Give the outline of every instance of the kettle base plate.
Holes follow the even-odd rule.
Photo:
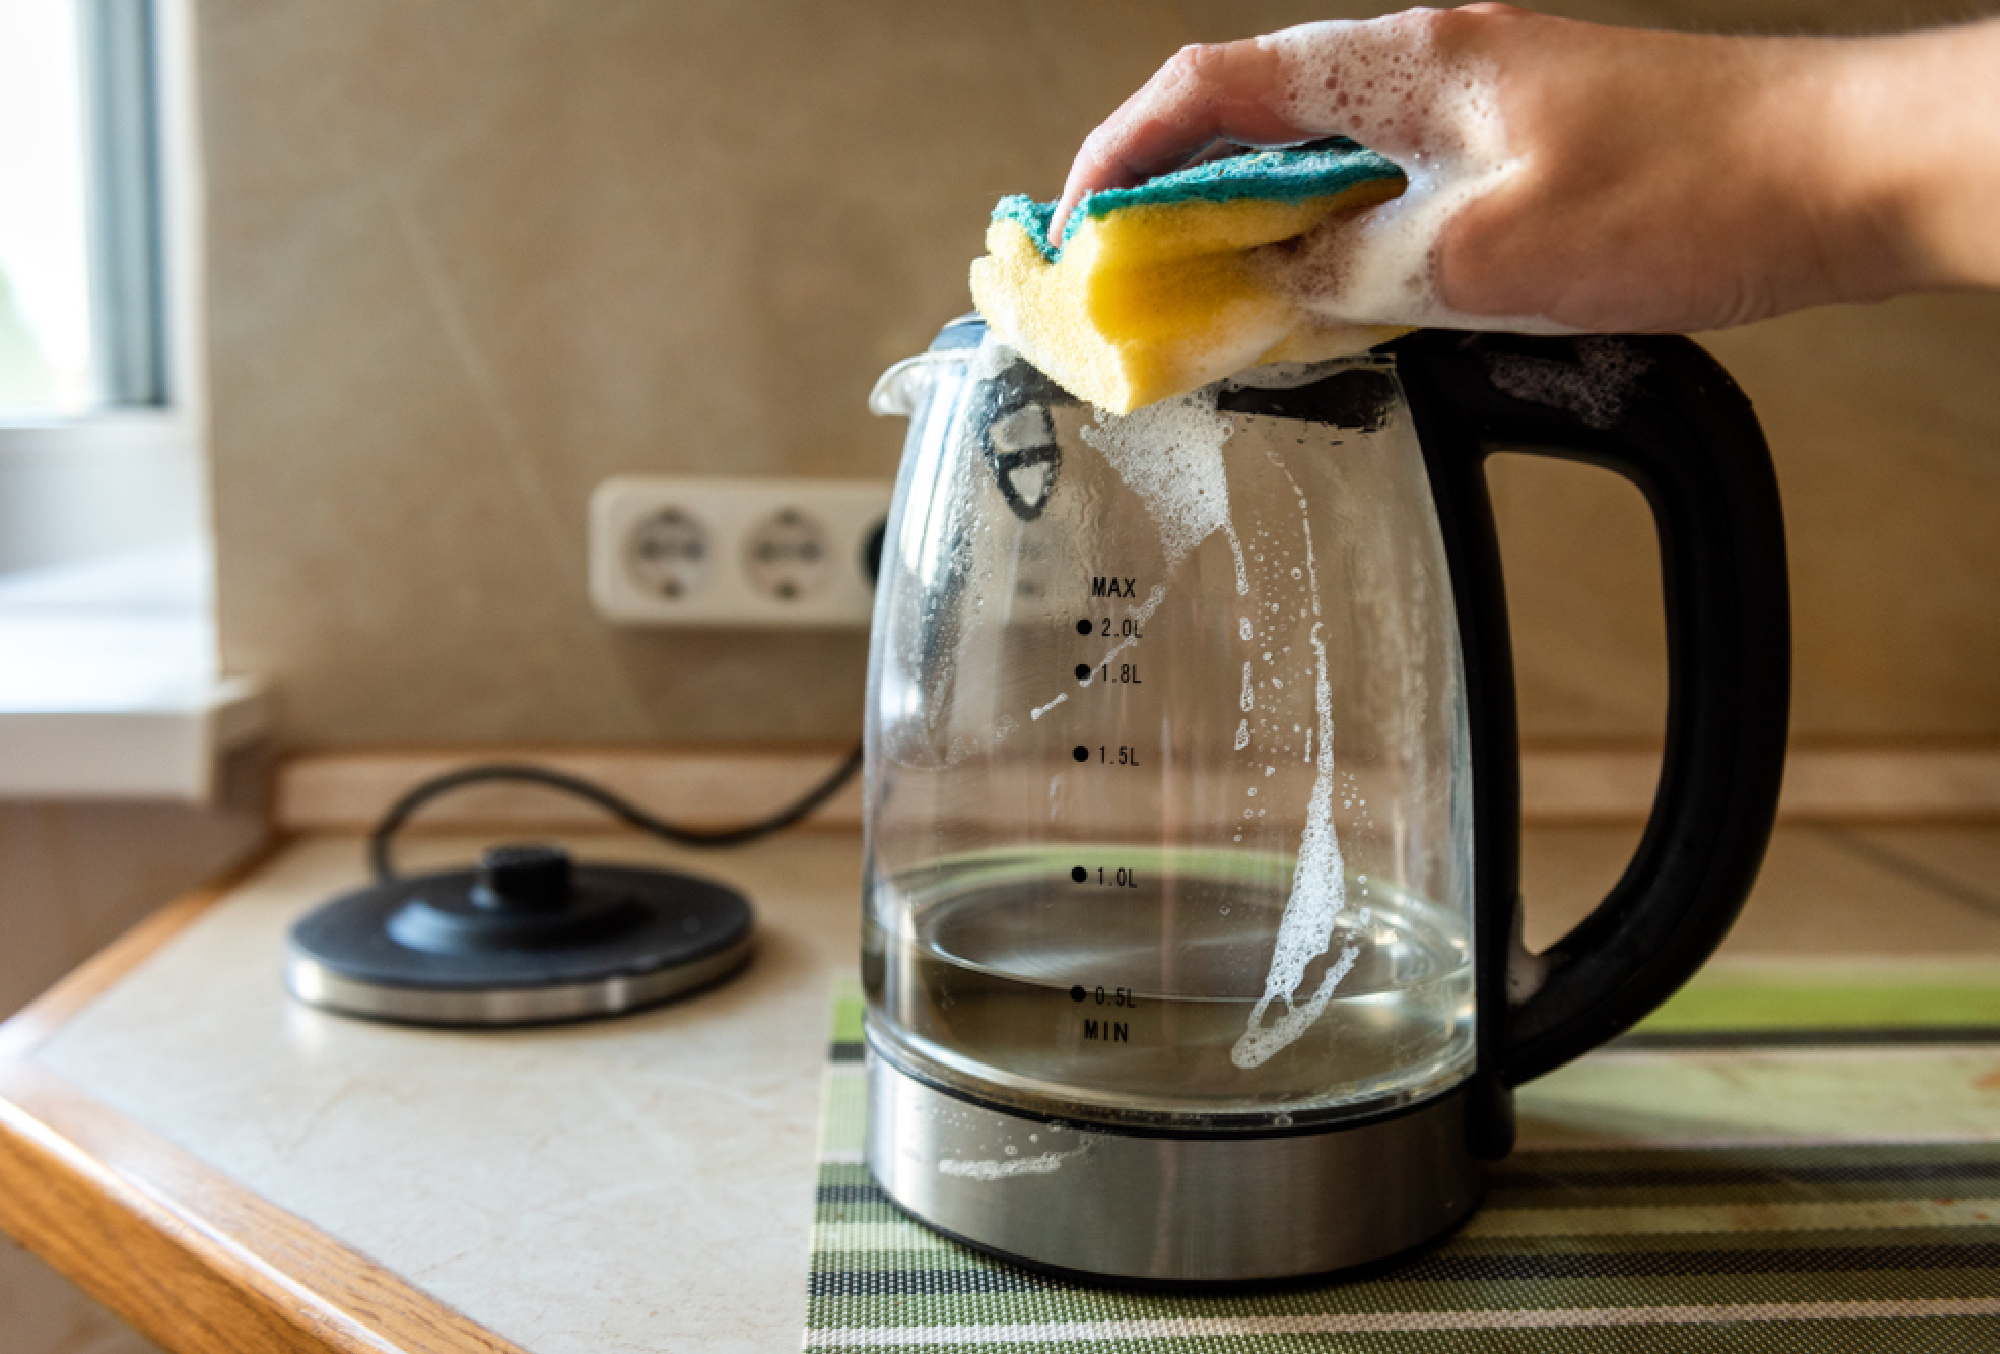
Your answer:
[[[1390,1116],[1300,1133],[1188,1136],[1145,1134],[1037,1118],[945,1091],[895,1065],[870,1043],[868,1166],[893,1203],[922,1223],[980,1250],[1035,1267],[1103,1281],[1183,1284],[1268,1282],[1332,1272],[1386,1258],[1445,1233],[1469,1216],[1483,1192],[1484,1166],[1471,1154],[1470,1091],[1464,1085]]]

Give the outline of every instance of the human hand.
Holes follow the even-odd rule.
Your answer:
[[[1987,24],[1946,34],[1871,40],[1729,38],[1608,28],[1486,3],[1452,11],[1419,10],[1365,22],[1315,24],[1244,42],[1184,49],[1086,140],[1069,173],[1054,229],[1086,192],[1135,184],[1227,144],[1266,146],[1348,135],[1398,162],[1412,180],[1405,198],[1322,226],[1285,265],[1285,280],[1306,309],[1340,319],[1496,328],[1677,331],[1733,325],[1817,303],[1878,299],[1904,289],[2000,282],[2000,252],[1965,195],[1982,183],[1990,206],[2000,177],[2000,141],[1989,135],[2000,26]],[[1928,105],[1927,132],[1955,124],[1945,89],[1967,86],[1956,165],[1925,175],[1920,136],[1898,137],[1895,129]]]

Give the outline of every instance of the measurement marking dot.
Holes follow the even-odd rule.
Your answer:
[[[1086,994],[1085,990],[1081,985],[1071,987],[1069,994],[1072,1001],[1076,1003],[1081,1003],[1086,999]]]
[[[1090,635],[1094,629],[1091,621],[1087,619],[1081,619],[1076,622],[1076,630],[1079,635]]]
[[[1079,682],[1083,682],[1087,681],[1090,675],[1091,669],[1088,664],[1078,664],[1074,670],[1075,676]]]
[[[1071,875],[1073,882],[1082,883],[1087,879],[1087,870],[1081,866],[1072,868]]]
[[[1080,763],[1088,760],[1089,753],[1086,747],[1080,745],[1073,748],[1073,756],[1074,760]]]

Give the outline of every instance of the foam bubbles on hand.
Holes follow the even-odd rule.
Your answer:
[[[1493,191],[1519,169],[1510,148],[1495,92],[1496,71],[1488,63],[1439,52],[1434,36],[1437,11],[1415,10],[1371,21],[1322,21],[1287,29],[1257,40],[1280,57],[1281,90],[1274,109],[1297,127],[1350,137],[1398,164],[1409,180],[1403,195],[1366,211],[1332,218],[1307,235],[1298,251],[1267,257],[1272,283],[1321,324],[1422,326],[1536,332],[1569,332],[1537,318],[1470,317],[1445,306],[1437,291],[1436,251],[1446,226],[1469,204]]]

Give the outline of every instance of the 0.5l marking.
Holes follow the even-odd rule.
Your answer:
[[[1136,1009],[1138,1005],[1136,995],[1130,988],[1118,987],[1108,989],[1101,985],[1089,990],[1078,984],[1068,991],[1073,1003],[1082,1004],[1087,1001],[1098,1007],[1108,1006],[1119,1009]],[[1130,1025],[1128,1021],[1085,1018],[1080,1036],[1086,1041],[1117,1043],[1130,1043]]]
[[[1078,984],[1068,991],[1073,1003],[1081,1004],[1089,1000],[1096,1006],[1110,1005],[1117,1008],[1137,1009],[1138,1004],[1135,992],[1129,987],[1117,987],[1109,988],[1099,985],[1090,990]]]

